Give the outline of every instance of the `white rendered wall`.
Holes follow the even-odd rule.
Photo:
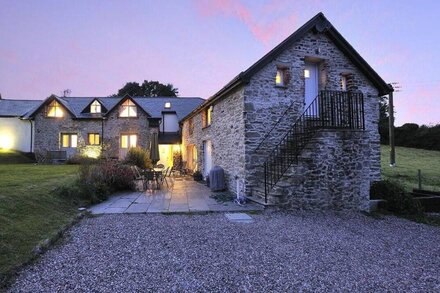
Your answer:
[[[166,113],[164,116],[162,128],[163,133],[164,132],[178,132],[179,130],[179,122],[176,114]]]
[[[31,147],[31,140],[32,132],[31,122],[27,120],[21,120],[15,117],[0,117],[0,147],[17,150],[24,152],[32,152]]]

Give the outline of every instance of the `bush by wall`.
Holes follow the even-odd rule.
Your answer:
[[[112,192],[123,190],[130,190],[134,188],[133,183],[134,176],[130,166],[114,161],[102,161],[97,164],[84,164],[80,165],[78,179],[68,185],[60,187],[55,191],[61,196],[71,198],[73,201],[93,204],[105,200]]]
[[[148,150],[145,150],[139,147],[133,147],[135,148],[130,148],[128,152],[124,161],[125,164],[138,166],[139,168],[144,169],[150,169],[154,166],[153,165],[150,158],[150,154]]]
[[[383,181],[374,182],[370,189],[370,199],[383,199],[387,201],[387,210],[394,213],[401,215],[407,215],[420,214],[422,211],[421,206],[415,201],[413,199],[412,195],[405,191],[404,186],[397,182],[388,180],[381,180]]]

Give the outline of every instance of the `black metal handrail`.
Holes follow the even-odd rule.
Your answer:
[[[298,161],[298,156],[319,129],[331,128],[342,129],[365,129],[363,94],[354,92],[330,91],[321,91],[320,93],[305,110],[301,116],[294,122],[290,128],[268,156],[263,166],[264,170],[264,187],[265,201],[267,204],[267,196],[270,191],[277,183],[292,164]]]
[[[262,140],[255,149],[253,153],[257,152],[260,148],[266,141],[266,140],[275,129],[277,125],[281,122],[284,117],[287,117],[287,115],[293,107],[295,103],[295,101],[290,104],[290,105],[283,113],[269,131],[269,132],[266,133]]]

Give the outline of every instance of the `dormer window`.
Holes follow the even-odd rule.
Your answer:
[[[55,100],[54,99],[47,107],[46,112],[46,116],[49,117],[62,117],[64,116],[64,112],[60,104],[60,103]]]
[[[171,108],[171,103],[170,102],[166,102],[164,106],[164,108],[169,109]]]
[[[119,117],[137,117],[137,108],[133,101],[129,99],[128,99],[123,103],[121,104],[120,108],[120,112]]]
[[[90,107],[90,113],[101,113],[102,109],[101,111],[101,106],[100,101],[99,103],[96,99],[95,102],[94,100]]]

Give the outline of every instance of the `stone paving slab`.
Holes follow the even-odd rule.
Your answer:
[[[229,220],[233,222],[248,223],[252,223],[253,221],[252,217],[244,213],[225,213],[225,217]]]
[[[204,212],[228,212],[251,211],[262,211],[264,207],[255,203],[251,203],[241,206],[233,202],[219,202],[211,197],[211,192],[209,188],[202,184],[186,178],[177,178],[173,180],[169,180],[169,187],[164,186],[161,190],[149,190],[142,192],[126,192],[117,194],[111,197],[105,202],[92,206],[89,210],[92,214],[112,214],[125,213],[129,214],[138,213],[181,213]]]

